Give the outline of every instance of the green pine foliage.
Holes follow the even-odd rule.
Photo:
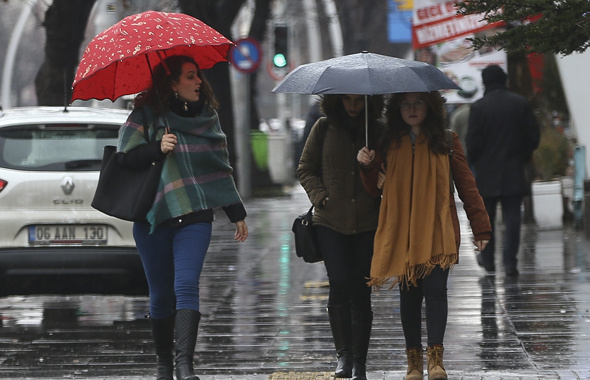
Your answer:
[[[586,0],[484,0],[467,0],[456,3],[457,13],[463,15],[482,14],[482,19],[489,22],[504,22],[507,26],[497,34],[490,36],[486,35],[478,36],[472,39],[473,44],[476,49],[486,46],[495,46],[510,52],[526,52],[549,53],[567,55],[577,52],[584,52],[590,45],[590,1]]]

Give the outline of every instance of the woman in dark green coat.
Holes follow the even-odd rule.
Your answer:
[[[366,361],[373,316],[371,305],[371,289],[365,283],[370,271],[374,236],[377,227],[380,197],[372,197],[364,190],[356,157],[358,151],[365,145],[365,95],[324,95],[320,106],[325,115],[316,122],[304,147],[297,172],[298,179],[316,208],[314,219],[320,247],[330,284],[329,302],[327,308],[338,361],[334,377],[341,378],[366,379]],[[369,145],[376,145],[383,126],[380,120],[384,104],[382,96],[369,96],[368,101],[368,125]]]

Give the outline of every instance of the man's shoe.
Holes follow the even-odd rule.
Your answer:
[[[495,272],[495,265],[487,265],[484,261],[481,252],[476,254],[476,259],[479,266],[485,269],[488,273],[492,273]]]
[[[519,271],[515,268],[513,267],[509,267],[511,268],[506,268],[505,271],[506,276],[513,277],[515,277],[519,275]]]

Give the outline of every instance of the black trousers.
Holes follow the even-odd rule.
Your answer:
[[[375,231],[346,235],[341,234],[327,227],[317,226],[316,230],[319,243],[330,283],[329,300],[329,305],[351,305],[352,308],[360,310],[371,310],[371,289],[367,284],[367,277],[369,277],[373,250]]]
[[[404,287],[400,284],[400,311],[402,326],[406,343],[406,348],[417,347],[422,347],[421,336],[422,312],[422,303],[425,302],[427,337],[427,344],[430,346],[437,344],[442,345],[445,333],[448,313],[447,282],[449,270],[443,270],[437,265],[429,275],[417,281],[417,286]]]
[[[485,206],[489,216],[492,228],[492,233],[490,241],[482,252],[482,257],[486,266],[494,266],[496,231],[495,227],[496,213],[496,206],[499,201],[501,204],[503,221],[505,226],[505,231],[503,245],[503,262],[505,270],[512,270],[517,268],[517,254],[519,249],[520,239],[520,233],[522,221],[521,213],[522,195],[514,195],[508,196],[489,198],[484,198]]]

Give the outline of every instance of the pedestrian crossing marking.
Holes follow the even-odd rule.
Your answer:
[[[317,300],[321,301],[328,300],[329,296],[327,295],[301,295],[300,298],[301,301],[317,301]]]
[[[269,376],[268,380],[323,380],[334,379],[334,372],[276,372]]]
[[[304,283],[304,287],[307,288],[312,288],[329,287],[329,282],[327,281],[307,281]]]

